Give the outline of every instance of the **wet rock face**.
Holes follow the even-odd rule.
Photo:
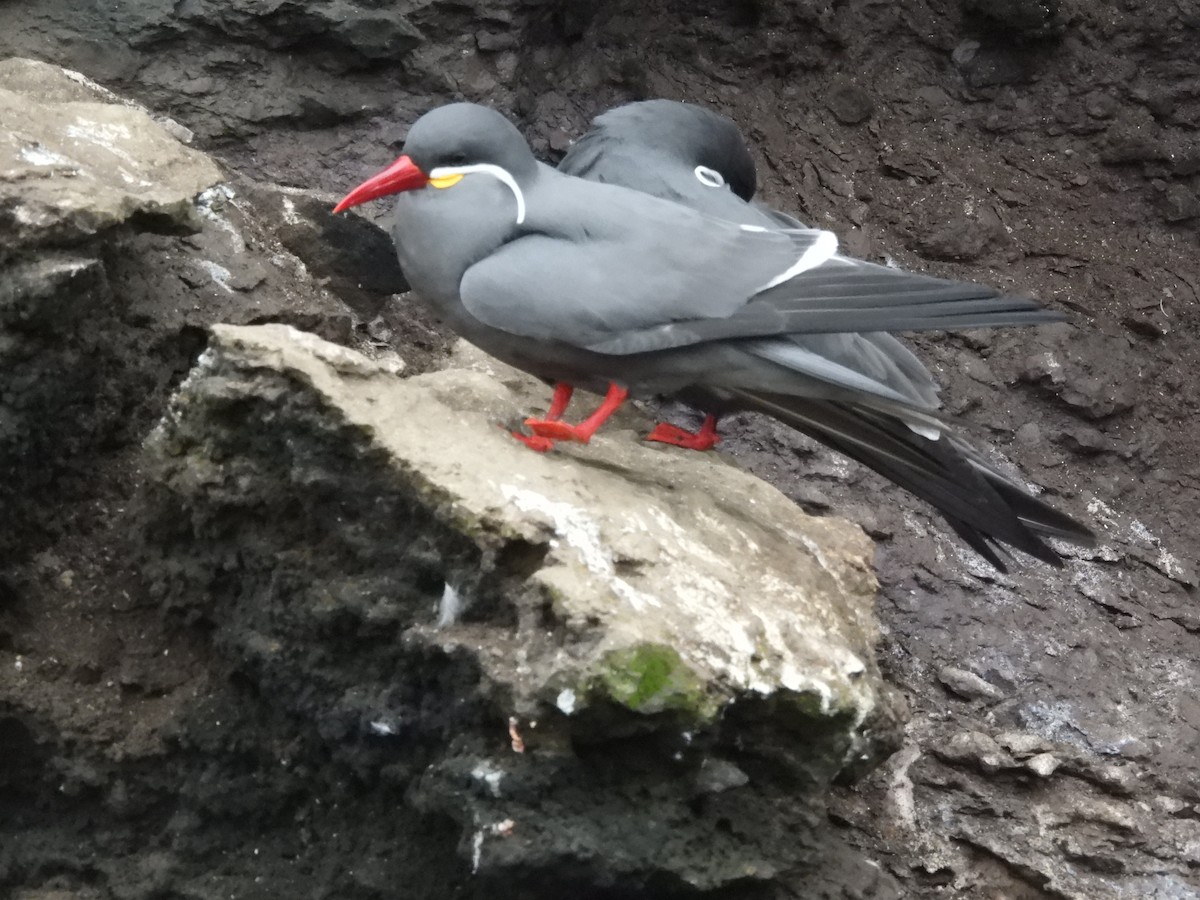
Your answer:
[[[9,372],[2,396],[6,568],[0,577],[0,750],[20,761],[0,779],[0,887],[42,891],[48,864],[65,885],[100,884],[113,897],[181,893],[214,898],[264,880],[285,893],[304,893],[316,877],[333,897],[381,896],[403,883],[407,896],[766,896],[800,880],[829,891],[892,892],[890,881],[828,830],[820,806],[831,782],[868,771],[897,744],[904,704],[878,677],[869,541],[853,525],[809,518],[773,489],[716,459],[645,447],[626,429],[576,454],[534,457],[494,425],[540,404],[544,390],[511,373],[458,371],[398,380],[406,365],[377,336],[403,334],[414,359],[428,367],[411,335],[422,318],[385,297],[405,287],[385,237],[363,219],[331,220],[323,193],[226,177],[210,158],[182,144],[188,132],[51,65],[14,61],[0,66],[10,90],[47,113],[14,121],[0,207],[12,216],[0,300],[0,349]],[[288,327],[224,328],[190,377],[186,371],[214,321],[287,321],[347,342],[360,333],[373,359]],[[72,834],[80,820],[93,822],[94,841]]]
[[[1060,0],[995,0],[991,3],[980,0],[963,0],[962,5],[965,12],[975,15],[1015,37],[1027,39],[1040,39],[1061,34],[1064,27]]]
[[[119,402],[106,382],[115,363],[103,333],[117,327],[125,303],[116,293],[104,257],[107,243],[118,230],[199,231],[194,198],[221,178],[218,167],[205,155],[183,146],[142,109],[112,102],[111,95],[79,75],[25,59],[0,62],[0,228],[6,236],[0,248],[0,365],[6,376],[0,399],[0,502],[9,507],[10,527],[19,521],[16,509],[24,495],[36,495],[55,472],[54,460],[78,455],[109,435],[107,424],[89,414],[95,406]]]
[[[387,233],[358,216],[333,216],[330,212],[340,197],[327,191],[260,184],[244,178],[238,182],[238,188],[254,208],[257,218],[270,229],[283,247],[303,262],[309,273],[343,301],[361,321],[370,322],[379,317],[389,296],[408,292],[409,288],[399,265],[394,247]]]
[[[106,84],[140,81],[156,96],[141,97],[159,110],[181,102],[190,108],[190,125],[200,137],[233,136],[244,138],[283,121],[327,125],[358,117],[365,109],[383,113],[394,101],[393,92],[377,82],[376,72],[394,71],[397,80],[426,85],[426,89],[445,90],[452,86],[446,63],[469,48],[475,50],[475,32],[485,28],[511,31],[512,12],[501,6],[482,20],[474,10],[457,3],[384,4],[323,0],[316,2],[228,3],[217,0],[189,0],[179,3],[156,0],[81,10],[77,4],[52,0],[38,9],[47,29],[42,38],[29,42],[17,34],[5,51],[30,55],[55,47],[77,53],[80,66]]]
[[[221,180],[220,171],[209,157],[184,146],[140,108],[113,103],[81,77],[72,77],[55,67],[22,60],[6,60],[0,67],[0,121],[5,125],[0,153],[5,168],[7,188],[1,226],[9,235],[2,252],[9,258],[33,246],[74,244],[131,221],[169,232],[194,230],[193,201],[197,194]],[[47,103],[47,94],[56,94],[62,99]]]
[[[311,245],[339,239],[316,218],[292,228],[280,198],[340,193],[394,158],[412,119],[435,104],[466,97],[511,113],[542,156],[553,161],[596,113],[625,100],[657,95],[710,103],[746,129],[768,202],[835,229],[852,254],[1032,292],[1072,313],[1068,331],[975,333],[916,341],[952,411],[973,421],[1031,481],[1102,530],[1102,546],[1056,573],[1033,567],[999,580],[953,543],[923,507],[836,456],[766,422],[731,420],[721,448],[809,509],[853,517],[878,543],[883,669],[914,707],[905,747],[866,780],[835,790],[829,832],[880,864],[882,875],[834,847],[790,889],[797,896],[1194,896],[1197,757],[1195,565],[1197,382],[1195,215],[1200,21],[1186,3],[793,2],[428,3],[420,5],[131,2],[87,5],[69,0],[12,0],[0,5],[0,51],[64,63],[176,120],[235,174],[289,186],[261,198],[234,182],[199,204],[202,231],[187,238],[123,225],[97,245],[69,245],[24,260],[45,290],[0,293],[6,379],[0,397],[42,435],[5,474],[0,561],[0,757],[21,761],[0,771],[0,889],[123,896],[323,893],[341,898],[470,894],[523,889],[468,877],[474,842],[447,856],[469,827],[436,811],[396,817],[411,772],[372,762],[395,739],[381,734],[339,745],[271,701],[208,640],[206,619],[181,627],[142,580],[141,442],[203,347],[211,321],[285,321],[399,350],[414,371],[439,358],[446,341],[410,303],[354,293],[369,283],[309,254]],[[338,11],[359,13],[397,40],[397,56],[375,61],[372,36],[337,30]],[[716,764],[700,767],[702,794],[755,773]],[[304,277],[295,257],[355,309],[364,326]],[[760,803],[758,817],[797,815],[787,794]],[[75,87],[42,85],[48,103],[81,99]],[[632,741],[613,767],[626,775],[639,755]],[[575,879],[590,863],[574,858],[564,867]],[[559,898],[563,886],[548,878],[537,886]],[[236,570],[236,547],[219,570]]]
[[[899,707],[874,667],[873,580],[865,535],[836,520],[810,519],[776,491],[714,457],[647,446],[625,420],[579,452],[534,456],[497,426],[544,401],[545,387],[511,370],[450,370],[403,380],[357,354],[280,326],[219,329],[150,441],[162,472],[150,529],[149,574],[168,609],[210,623],[219,651],[284,709],[314,728],[335,754],[352,753],[362,776],[408,786],[413,811],[460,822],[458,861],[486,880],[624,884],[640,893],[658,881],[717,891],[749,878],[764,885],[778,878],[825,843],[814,807],[832,779],[890,751],[897,738]],[[591,861],[573,875],[557,863],[567,857]],[[767,820],[757,812],[765,803],[780,817]]]
[[[304,267],[293,256],[261,246],[233,188],[219,184],[224,175],[211,158],[176,139],[188,131],[121,100],[79,74],[29,60],[0,61],[0,169],[0,221],[6,237],[0,249],[0,363],[6,374],[0,398],[0,495],[12,526],[24,520],[25,503],[46,504],[45,489],[100,446],[140,440],[157,396],[161,404],[171,378],[179,376],[203,341],[202,326],[216,319],[243,320],[279,316],[335,334],[339,314],[345,334],[350,317],[313,285],[306,296],[293,287]],[[14,540],[20,528],[0,538],[0,547]]]

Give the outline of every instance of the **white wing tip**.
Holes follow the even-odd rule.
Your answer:
[[[906,426],[913,432],[931,441],[936,441],[940,439],[941,435],[941,431],[931,425],[906,422]]]
[[[838,248],[838,239],[834,233],[822,230],[818,232],[814,241],[804,252],[796,263],[767,283],[760,291],[775,287],[807,271],[814,269],[827,262],[835,256]]]

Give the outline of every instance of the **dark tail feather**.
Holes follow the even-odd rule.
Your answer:
[[[1051,537],[1089,546],[1095,539],[1087,528],[1033,496],[986,464],[979,456],[946,433],[934,441],[917,434],[896,417],[850,404],[771,394],[737,391],[736,396],[746,408],[765,413],[867,466],[936,508],[960,537],[999,571],[1008,571],[1000,555],[1009,546],[1057,567],[1063,560],[1042,538]]]
[[[1042,536],[1054,538],[1083,547],[1095,546],[1095,536],[1093,532],[1061,511],[1057,510],[1031,495],[989,467],[985,467],[985,476],[993,487],[1025,525]]]
[[[1001,557],[1002,553],[1006,558],[1011,558],[1002,544],[990,539],[986,536],[949,516],[944,516],[946,521],[958,536],[998,571],[1002,573],[1007,573],[1008,569]],[[1061,568],[1061,560],[1056,557],[1050,564]]]

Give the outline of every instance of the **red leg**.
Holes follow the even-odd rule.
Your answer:
[[[593,414],[579,424],[573,426],[564,422],[547,419],[528,419],[524,422],[537,436],[554,440],[573,440],[586,444],[599,428],[624,402],[628,396],[628,390],[612,383],[609,387],[603,402]]]
[[[709,450],[719,442],[720,438],[716,431],[716,416],[708,415],[699,431],[694,433],[667,423],[661,423],[647,436],[646,440],[670,444],[688,449],[699,450]]]
[[[569,404],[574,390],[573,386],[559,381],[555,386],[551,403],[544,420],[549,421],[557,421],[561,419]]]
[[[574,390],[573,386],[559,381],[555,386],[554,393],[544,421],[554,422],[560,420],[570,402]],[[515,431],[511,431],[512,436],[536,452],[545,453],[552,449],[554,445],[554,440],[536,435],[531,436]]]

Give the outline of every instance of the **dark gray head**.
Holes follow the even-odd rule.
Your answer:
[[[655,99],[622,105],[599,116],[593,121],[593,130],[586,138],[637,145],[670,154],[689,168],[702,166],[719,172],[735,194],[748,201],[754,196],[756,185],[756,166],[747,149],[744,137],[734,122],[725,116],[701,106],[672,100]]]
[[[404,145],[404,152],[423,172],[430,173],[438,169],[483,164],[497,165],[519,179],[536,171],[537,163],[523,135],[507,118],[495,110],[473,103],[456,103],[437,108],[423,115],[412,125]]]
[[[492,109],[469,103],[456,103],[434,109],[422,116],[412,125],[401,156],[390,166],[356,187],[333,209],[336,213],[375,199],[428,186],[450,187],[468,173],[484,170],[503,181],[510,182],[514,193],[521,196],[516,183],[537,174],[538,164],[523,136],[504,116]]]

